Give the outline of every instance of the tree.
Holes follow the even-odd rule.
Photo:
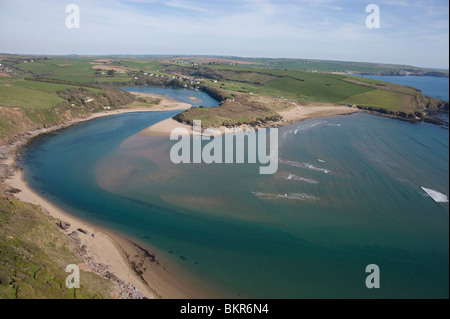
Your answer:
[[[111,69],[112,70],[108,70],[107,73],[108,75],[114,77],[115,73],[115,71]]]

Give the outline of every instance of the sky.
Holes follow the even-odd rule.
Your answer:
[[[386,63],[445,69],[449,69],[449,0],[350,0],[344,1],[330,0],[110,0],[0,0],[0,53],[59,55],[73,54],[86,55],[111,55],[115,54],[152,55],[209,55],[280,58],[296,58]],[[366,12],[366,8],[370,3],[379,7],[379,28],[368,28],[365,21],[373,12]],[[66,12],[66,6],[76,4],[79,9],[79,28],[67,28],[66,19],[72,20],[72,11]]]

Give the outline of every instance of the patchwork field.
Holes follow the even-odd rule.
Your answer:
[[[345,74],[338,74],[342,68],[382,70],[394,70],[396,66],[331,61],[325,62],[305,60],[279,59],[261,59],[189,57],[155,57],[149,56],[141,59],[130,57],[50,57],[32,60],[21,57],[3,58],[3,62],[14,69],[16,75],[14,79],[1,77],[0,100],[2,104],[16,107],[51,108],[64,101],[59,92],[75,87],[79,84],[88,83],[111,87],[121,86],[148,85],[197,88],[206,91],[222,101],[228,100],[221,107],[204,110],[192,110],[183,116],[186,121],[192,121],[192,115],[212,123],[250,123],[263,119],[272,118],[279,110],[272,106],[280,99],[302,104],[330,103],[343,106],[356,105],[360,108],[396,116],[414,118],[424,110],[441,108],[448,109],[448,103],[423,96],[420,91],[409,87]],[[307,72],[299,70],[301,64],[312,67],[321,64],[322,68],[311,70],[306,66]],[[60,83],[48,83],[28,80],[44,78]],[[99,93],[100,89],[86,88],[94,94]],[[267,98],[254,104],[257,96]],[[117,72],[105,72],[113,69]]]

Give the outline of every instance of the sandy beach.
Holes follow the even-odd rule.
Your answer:
[[[157,298],[212,298],[219,297],[218,293],[209,287],[203,286],[179,270],[165,264],[158,256],[135,241],[128,238],[111,230],[102,228],[79,219],[63,211],[32,190],[27,184],[20,170],[16,169],[4,183],[10,187],[19,190],[15,195],[21,201],[40,206],[46,212],[55,219],[55,223],[67,226],[64,228],[60,226],[62,232],[67,236],[73,238],[77,246],[86,252],[82,258],[86,261],[80,268],[104,275],[97,265],[107,266],[109,270],[116,278],[116,284],[121,287],[135,292],[134,297],[139,296],[152,299]],[[100,117],[126,113],[177,110],[189,108],[191,104],[183,103],[163,96],[160,107],[154,108],[123,109],[106,111],[93,114],[85,118],[76,119],[61,125],[29,132],[20,141],[8,146],[8,155],[4,164],[9,168],[16,168],[15,160],[18,150],[31,139],[39,135],[65,128],[77,123]],[[315,106],[299,106],[293,109],[280,113],[283,117],[282,121],[276,124],[283,125],[311,118],[355,113],[357,109],[331,105]],[[154,136],[169,136],[174,128],[186,128],[192,135],[192,127],[178,122],[172,119],[166,119],[140,132],[141,135]],[[136,94],[162,98],[158,95],[134,92]]]
[[[283,111],[277,112],[282,116],[282,120],[279,125],[285,125],[301,121],[308,119],[333,116],[340,115],[346,115],[358,112],[358,108],[352,108],[344,106],[339,106],[331,104],[325,104],[321,105],[299,106],[294,108],[287,111]]]
[[[277,112],[282,116],[282,120],[278,122],[269,124],[270,127],[278,126],[282,126],[309,119],[332,116],[352,114],[358,112],[358,108],[353,108],[328,104],[316,105],[306,106],[300,105],[287,111],[283,111]],[[193,128],[189,125],[181,123],[171,118],[170,118],[153,125],[139,132],[140,135],[147,136],[170,136],[173,129],[180,128],[186,129],[191,136],[193,133]],[[245,124],[238,127],[241,129],[244,130],[250,128],[250,126]],[[226,127],[221,126],[217,128],[224,134]]]
[[[94,257],[96,261],[109,265],[113,273],[119,278],[133,285],[147,298],[158,298],[159,296],[156,292],[149,287],[131,271],[127,261],[123,256],[123,252],[119,249],[117,241],[112,237],[92,226],[66,213],[35,193],[34,191],[30,189],[24,179],[21,171],[17,170],[12,177],[6,181],[6,184],[21,191],[15,195],[21,201],[40,206],[51,216],[64,224],[69,224],[71,225],[62,231],[68,236],[74,232],[78,234],[79,242],[80,247],[85,245],[88,252]],[[82,269],[90,268],[85,265]],[[85,231],[86,233],[77,230],[79,229]]]
[[[7,180],[6,184],[21,191],[14,195],[21,201],[40,206],[59,223],[71,225],[61,231],[66,235],[73,238],[73,233],[78,234],[75,236],[78,247],[83,247],[87,252],[83,259],[89,259],[93,257],[95,262],[107,265],[111,273],[126,283],[124,285],[131,284],[147,299],[174,299],[197,298],[212,298],[218,294],[207,287],[201,287],[191,279],[167,266],[155,255],[139,243],[111,230],[107,230],[101,227],[90,224],[71,215],[60,209],[33,191],[24,180],[22,172],[17,169],[12,178]],[[88,262],[79,268],[89,271],[96,271]]]
[[[139,96],[147,97],[156,98],[160,99],[160,103],[156,106],[153,108],[149,108],[149,110],[158,111],[162,111],[183,110],[188,109],[192,107],[192,105],[188,103],[185,103],[175,99],[173,99],[161,94],[146,93],[142,92],[129,91],[129,93]]]
[[[133,294],[131,298],[142,297],[151,299],[168,298],[173,299],[196,298],[213,298],[219,294],[206,286],[202,287],[186,274],[167,265],[141,244],[109,229],[105,229],[77,218],[62,210],[40,196],[30,188],[24,179],[22,171],[17,169],[16,160],[18,151],[34,137],[63,129],[79,123],[101,117],[126,113],[162,111],[161,109],[143,108],[136,109],[121,109],[95,113],[83,118],[74,119],[63,124],[31,131],[14,143],[2,146],[3,166],[7,168],[6,177],[4,184],[11,189],[16,189],[14,196],[19,200],[39,206],[55,220],[55,224],[70,225],[60,229],[64,234],[73,240],[77,248],[86,252],[81,256],[85,262],[79,267],[84,270],[96,272],[105,277],[105,270],[109,268],[107,278],[114,277],[118,292],[114,298],[120,298],[120,294],[124,295]],[[181,102],[175,103],[171,102],[163,111],[183,109],[191,105]]]
[[[153,125],[145,129],[138,133],[139,135],[146,136],[170,136],[170,135],[173,129],[180,128],[186,129],[189,133],[191,136],[193,133],[192,126],[190,126],[186,124],[181,123],[171,118],[169,118]]]

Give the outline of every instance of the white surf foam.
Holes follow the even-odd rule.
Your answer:
[[[448,198],[446,195],[439,192],[438,191],[423,187],[424,186],[421,186],[422,190],[423,190],[436,202],[442,203],[449,202]]]
[[[317,122],[319,123],[315,123],[310,126],[311,128],[321,124],[324,122]]]
[[[323,172],[327,174],[331,171],[330,170],[318,167],[315,167],[314,165],[307,163],[304,162],[303,165],[307,168],[315,171],[319,171]]]
[[[294,200],[298,201],[309,200],[319,200],[321,199],[313,195],[302,193],[292,193],[276,194],[270,193],[256,192],[252,192],[254,195],[262,199],[271,200]]]
[[[304,182],[312,184],[317,184],[320,182],[313,179],[310,179],[299,176],[297,176],[294,174],[289,173],[288,178],[287,176],[286,180],[292,180]]]
[[[294,134],[296,134],[300,131],[304,130],[308,130],[309,129],[325,123],[327,122],[321,121],[320,122],[310,123],[303,123],[301,124],[295,129]]]
[[[285,164],[287,164],[291,166],[304,168],[316,171],[319,171],[327,174],[331,172],[331,170],[319,167],[317,167],[309,163],[305,162],[301,163],[293,161],[289,161],[281,160],[278,162]]]

